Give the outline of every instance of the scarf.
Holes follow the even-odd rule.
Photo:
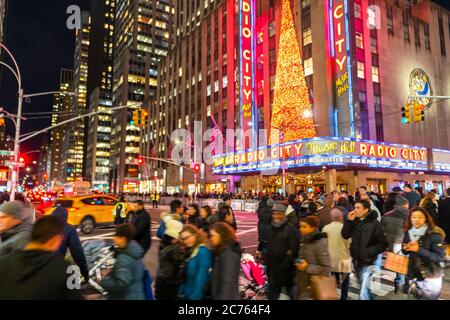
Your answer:
[[[428,229],[428,224],[425,223],[422,227],[418,228],[413,227],[408,231],[409,237],[412,242],[418,241],[421,237],[425,235],[425,234]]]

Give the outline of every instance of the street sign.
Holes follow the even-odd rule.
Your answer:
[[[14,156],[14,151],[4,150],[0,150],[0,157],[5,157]]]
[[[22,162],[6,161],[5,162],[5,166],[14,167],[16,166],[21,168],[25,167],[25,164]]]

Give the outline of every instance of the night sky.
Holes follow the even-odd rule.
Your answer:
[[[91,0],[9,0],[9,6],[7,16],[7,23],[6,44],[16,57],[21,68],[25,92],[30,93],[58,90],[60,69],[73,67],[74,31],[67,29],[66,24],[67,17],[66,10],[68,6],[75,4],[80,6],[84,10],[89,10]],[[17,111],[17,88],[16,81],[7,71],[3,71],[3,76],[0,89],[0,106],[13,113]],[[52,97],[48,96],[44,98],[34,98],[31,103],[24,105],[24,113],[33,112],[51,112]],[[43,119],[26,121],[22,129],[22,133],[33,131],[44,128],[50,125],[50,117]],[[44,136],[40,136],[21,147],[23,151],[36,150],[42,143]],[[450,9],[450,0],[445,0],[435,1]],[[9,134],[13,137],[13,129],[8,119]]]

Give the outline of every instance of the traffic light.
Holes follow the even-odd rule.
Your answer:
[[[194,164],[193,166],[193,170],[195,174],[198,174],[200,172],[201,168],[200,164]]]
[[[137,110],[133,110],[132,115],[132,122],[131,124],[135,126],[139,127],[139,123],[140,111],[138,108]]]
[[[137,160],[137,162],[139,166],[143,165],[145,161],[143,157],[139,157]]]
[[[133,125],[137,127],[145,127],[148,123],[149,113],[144,109],[137,109],[132,112],[132,120],[131,125]]]
[[[411,123],[411,115],[410,104],[408,104],[403,107],[402,108],[402,123],[405,124]]]
[[[19,160],[19,162],[24,163],[25,161],[24,157],[20,157]]]
[[[414,106],[414,122],[419,122],[424,121],[425,117],[424,116],[425,112],[425,108],[423,105],[416,103]]]

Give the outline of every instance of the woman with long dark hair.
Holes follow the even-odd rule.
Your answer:
[[[210,232],[211,238],[211,243],[214,253],[214,261],[211,280],[211,296],[212,300],[239,300],[240,298],[238,287],[240,268],[240,263],[242,251],[238,242],[234,229],[229,224],[222,222],[220,222],[213,225]]]
[[[438,300],[441,292],[443,275],[444,275],[445,243],[444,245],[445,234],[441,228],[437,227],[429,213],[424,209],[420,207],[412,209],[405,227],[405,233],[403,243],[403,253],[409,255],[408,279],[409,278],[412,291],[417,299],[426,300]]]
[[[428,192],[426,196],[422,200],[420,203],[420,207],[424,208],[430,215],[433,219],[434,222],[437,223],[439,218],[438,211],[438,204],[436,199],[436,195],[432,192]]]

